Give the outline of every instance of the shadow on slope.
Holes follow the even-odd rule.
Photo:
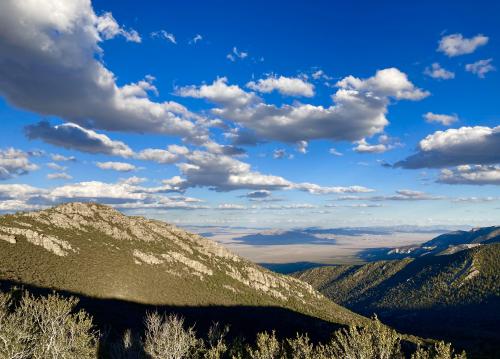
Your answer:
[[[83,309],[93,317],[94,324],[101,330],[105,331],[111,327],[113,333],[118,335],[128,329],[140,333],[144,331],[144,319],[147,312],[156,311],[163,313],[175,313],[184,316],[188,326],[195,325],[195,330],[199,333],[207,333],[210,326],[215,322],[224,325],[229,325],[230,329],[229,337],[235,337],[240,336],[252,341],[258,332],[275,330],[278,337],[293,337],[298,333],[308,333],[313,341],[324,341],[330,338],[331,333],[342,326],[281,307],[273,306],[202,306],[156,305],[145,304],[123,300],[91,297],[78,293],[23,284],[19,282],[0,280],[0,290],[7,291],[13,288],[25,289],[36,296],[47,295],[55,292],[65,297],[75,297],[79,299],[78,309]]]

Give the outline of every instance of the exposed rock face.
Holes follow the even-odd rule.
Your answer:
[[[74,251],[72,247],[68,242],[59,239],[53,236],[43,234],[43,233],[29,229],[25,229],[8,227],[0,227],[0,231],[8,234],[1,234],[2,238],[3,239],[15,244],[18,237],[23,237],[29,242],[35,245],[40,246],[53,253],[59,256],[63,256],[67,255],[69,251]]]

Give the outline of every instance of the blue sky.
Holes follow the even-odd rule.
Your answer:
[[[65,201],[80,200],[111,204],[120,209],[185,224],[272,227],[314,226],[429,225],[496,225],[500,206],[500,115],[498,111],[499,76],[498,71],[500,4],[493,2],[422,2],[402,5],[398,2],[286,2],[196,2],[76,1],[45,0],[42,6],[8,0],[0,4],[0,211],[8,212],[41,208]]]

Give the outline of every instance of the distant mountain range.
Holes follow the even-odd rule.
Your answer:
[[[421,245],[402,250],[390,249],[384,253],[389,257],[406,257],[402,259],[376,261],[361,265],[326,266],[310,269],[294,274],[295,277],[307,282],[334,301],[361,314],[368,315],[375,313],[384,321],[401,331],[425,337],[444,339],[453,342],[455,346],[466,348],[473,357],[500,357],[500,331],[498,325],[500,321],[500,244],[494,244],[500,240],[500,227],[490,227],[466,231],[462,231],[441,235],[432,240]]]
[[[427,242],[417,245],[393,248],[386,248],[368,249],[361,252],[359,256],[363,259],[371,261],[376,260],[390,259],[417,258],[427,255],[450,254],[466,249],[472,248],[481,244],[500,243],[500,226],[492,226],[490,227],[475,228],[469,231],[464,231],[460,230],[447,233],[438,236]]]
[[[157,307],[173,308],[196,321],[222,321],[243,329],[254,327],[258,330],[282,329],[292,336],[298,331],[318,332],[327,335],[340,325],[362,323],[367,319],[332,302],[307,284],[292,277],[276,274],[235,255],[216,243],[163,222],[139,217],[128,217],[110,207],[96,204],[68,203],[43,211],[0,216],[0,281],[3,287],[22,285],[41,292],[55,290],[80,297],[87,310],[96,317],[117,326],[130,326],[136,319],[141,324],[144,311]]]

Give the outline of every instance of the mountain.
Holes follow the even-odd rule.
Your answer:
[[[276,274],[235,255],[216,243],[163,222],[139,217],[128,217],[110,207],[97,204],[79,203],[68,203],[47,210],[0,216],[0,281],[3,287],[21,285],[42,293],[52,290],[79,297],[83,306],[99,320],[119,326],[134,326],[134,320],[141,321],[145,311],[160,307],[178,311],[197,322],[216,320],[241,328],[255,326],[257,330],[282,329],[294,335],[296,331],[323,331],[347,324],[364,323],[366,319],[330,301],[307,284],[292,277]]]
[[[500,357],[500,331],[497,326],[500,321],[500,244],[480,244],[472,248],[445,255],[427,255],[416,258],[380,261],[359,265],[326,266],[295,273],[295,277],[307,282],[337,303],[361,314],[368,315],[375,313],[384,321],[401,331],[424,337],[444,339],[452,342],[458,347],[466,348],[469,353],[477,355],[479,350],[491,357]],[[479,243],[487,243],[495,238],[496,232],[491,228],[485,229],[438,237],[432,241],[436,248],[448,248],[461,244]],[[461,240],[468,234],[468,238],[466,243]]]
[[[368,249],[362,252],[360,256],[363,259],[372,261],[374,260],[389,259],[416,258],[426,255],[451,254],[466,249],[472,248],[482,244],[500,243],[500,226],[492,226],[490,227],[475,228],[469,231],[463,231],[461,230],[443,234],[436,237],[431,240],[418,245],[414,245],[394,248],[388,248]]]

